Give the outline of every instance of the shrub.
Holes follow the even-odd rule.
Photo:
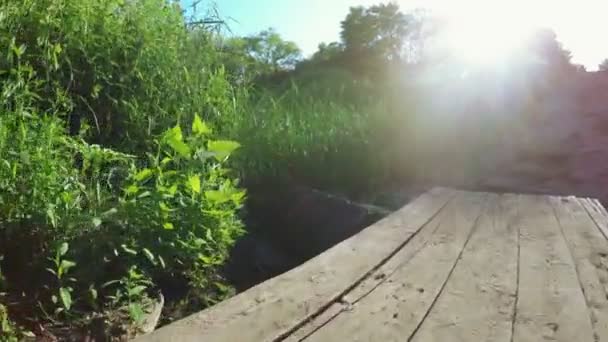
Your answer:
[[[69,315],[70,310],[129,306],[129,310],[142,305],[146,288],[159,287],[157,281],[172,277],[184,280],[212,300],[222,285],[218,272],[236,238],[244,232],[237,214],[245,195],[230,177],[225,165],[230,155],[239,145],[233,141],[213,140],[210,128],[196,115],[190,134],[185,135],[179,125],[170,129],[157,140],[157,151],[138,167],[132,157],[70,138],[63,133],[56,119],[33,116],[26,118],[13,114],[3,116],[0,122],[0,177],[0,224],[3,252],[7,254],[9,269],[22,268],[24,263],[32,265],[27,273],[35,273],[33,286],[25,288],[18,272],[9,273],[9,281],[16,281],[14,290],[33,291],[56,314]],[[32,244],[38,240],[40,245],[24,247],[33,251],[26,260],[17,259],[18,252],[8,246],[13,243]],[[81,165],[77,169],[72,158],[76,151],[81,157]],[[47,290],[38,291],[40,283],[47,284]],[[138,292],[134,298],[134,287]]]
[[[244,199],[244,192],[237,188],[237,182],[229,178],[225,163],[229,157],[239,146],[236,142],[211,139],[211,130],[196,114],[190,135],[185,135],[179,125],[169,129],[157,142],[157,152],[151,155],[146,167],[134,169],[121,199],[121,206],[113,221],[124,230],[125,241],[131,249],[140,251],[148,262],[141,267],[148,270],[150,265],[156,266],[155,274],[168,272],[173,276],[185,276],[195,288],[205,289],[217,268],[223,264],[235,239],[243,233],[241,222],[236,214]]]
[[[133,320],[139,320],[148,295],[155,289],[163,290],[163,279],[173,278],[188,283],[211,300],[217,299],[224,285],[218,271],[235,239],[244,232],[237,213],[245,196],[227,166],[229,157],[239,146],[236,142],[214,139],[210,128],[195,111],[212,119],[231,107],[231,89],[221,68],[214,68],[213,50],[205,51],[207,34],[203,29],[187,30],[180,9],[161,0],[116,1],[88,0],[83,1],[26,0],[0,2],[0,64],[0,253],[5,256],[2,265],[6,275],[8,292],[28,294],[34,301],[28,309],[41,319],[57,319],[74,324],[91,317],[84,312],[126,311]],[[190,125],[175,125],[181,122],[194,122]]]

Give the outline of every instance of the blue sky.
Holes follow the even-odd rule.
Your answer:
[[[608,39],[604,36],[608,29],[608,20],[605,20],[605,14],[608,10],[608,2],[597,0],[428,0],[392,0],[399,4],[404,12],[417,8],[424,7],[451,18],[455,18],[463,22],[471,22],[472,16],[484,16],[484,22],[504,22],[504,30],[524,25],[534,25],[549,27],[555,30],[565,47],[573,52],[575,62],[585,65],[593,70],[604,58],[608,58]],[[329,42],[338,40],[341,22],[351,6],[363,5],[368,6],[389,0],[202,0],[205,5],[215,2],[222,16],[232,18],[228,23],[235,35],[253,34],[269,27],[275,28],[285,39],[295,41],[306,54],[313,53],[320,42]],[[192,0],[181,0],[184,5],[192,4]]]
[[[340,22],[347,14],[350,6],[356,5],[356,1],[348,0],[302,0],[298,1],[288,0],[218,0],[216,4],[222,16],[231,18],[228,23],[234,34],[239,35],[248,35],[270,27],[274,28],[286,39],[296,42],[305,53],[313,53],[321,41],[329,42],[338,40]],[[362,0],[361,4],[374,3],[371,1]],[[192,0],[182,0],[184,4],[188,4]]]

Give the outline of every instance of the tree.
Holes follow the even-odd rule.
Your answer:
[[[405,15],[399,11],[399,6],[393,3],[372,6],[368,8],[362,7],[352,7],[346,18],[341,24],[342,29],[341,34],[341,38],[347,52],[352,55],[371,55],[388,60],[397,60],[401,58],[406,37],[408,33],[408,27],[413,17]]]
[[[280,35],[270,28],[257,34],[246,37],[235,37],[218,40],[219,49],[221,53],[223,66],[234,81],[243,82],[276,73],[282,71],[293,69],[300,58],[301,54],[300,50],[295,43],[283,40]]]
[[[533,34],[527,45],[528,51],[530,51],[539,63],[551,69],[564,70],[574,70],[576,69],[571,62],[571,52],[563,48],[562,44],[557,39],[555,32],[549,29],[540,29]]]
[[[601,61],[603,62],[599,64],[599,71],[608,71],[608,58]]]
[[[244,48],[248,55],[254,58],[263,67],[264,71],[270,73],[293,68],[301,57],[301,52],[297,45],[293,42],[283,40],[281,36],[273,29],[267,29],[255,35],[244,38]]]
[[[310,59],[313,62],[326,62],[334,59],[341,55],[344,51],[344,46],[337,42],[333,42],[328,44],[324,43],[319,44],[318,49],[313,55]]]

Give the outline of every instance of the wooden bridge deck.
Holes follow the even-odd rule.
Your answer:
[[[147,341],[328,341],[561,341],[567,342],[608,341],[608,215],[598,201],[587,199],[465,192],[446,189],[436,189],[425,194],[399,211],[297,268],[257,286],[214,307],[162,328],[140,340]]]

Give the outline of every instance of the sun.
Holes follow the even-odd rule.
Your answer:
[[[522,6],[518,6],[518,1],[500,3],[494,2],[463,1],[459,7],[445,15],[446,27],[442,39],[450,54],[467,63],[482,66],[495,66],[505,62],[521,50],[525,41],[537,26],[538,19],[535,13]]]

